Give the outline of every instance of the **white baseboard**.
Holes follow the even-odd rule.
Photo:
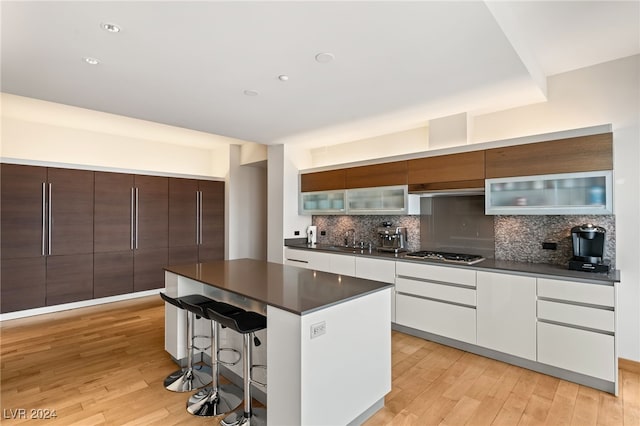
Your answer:
[[[0,314],[0,322],[10,320],[63,311],[73,309],[98,305],[149,296],[157,294],[163,289],[155,289],[150,290],[113,296],[95,299],[81,301],[63,304],[25,310]]]

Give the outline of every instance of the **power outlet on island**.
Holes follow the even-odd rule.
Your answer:
[[[326,323],[324,320],[323,322],[317,323],[310,326],[310,338],[313,339],[322,335],[326,333]]]

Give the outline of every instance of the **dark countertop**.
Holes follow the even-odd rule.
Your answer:
[[[344,248],[330,245],[287,244],[286,246],[293,249],[298,249],[320,251],[337,254],[385,259],[424,264],[429,264],[448,267],[461,268],[492,272],[506,272],[518,275],[535,276],[542,276],[552,279],[560,279],[599,284],[610,284],[614,282],[620,282],[620,270],[613,270],[608,273],[595,273],[569,270],[567,266],[560,265],[507,261],[488,259],[473,265],[456,264],[449,262],[433,260],[424,260],[407,258],[404,253],[397,254],[385,252],[379,252],[373,249],[370,253],[368,249],[363,250],[355,249],[348,250]]]
[[[169,272],[269,305],[298,315],[302,315],[391,287],[392,284],[316,271],[275,263],[250,259],[233,260],[169,266],[163,269]]]

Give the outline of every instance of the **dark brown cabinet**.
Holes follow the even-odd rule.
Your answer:
[[[466,188],[483,188],[485,175],[485,151],[474,151],[462,153],[445,155],[408,160],[408,182],[410,191],[442,190]]]
[[[93,172],[89,171],[2,164],[1,171],[2,189],[2,255],[1,312],[7,312],[93,298]]]
[[[141,291],[160,288],[164,287],[164,268],[168,263],[168,186],[169,178],[152,176],[135,175],[134,204],[135,209],[134,220],[134,291]]]
[[[183,179],[171,179],[169,183],[169,263],[174,264],[200,262],[223,259],[224,255],[224,182]]]
[[[330,190],[337,189],[346,189],[346,169],[338,169],[334,170],[302,174],[300,178],[301,192],[309,192]]]
[[[1,209],[0,222],[1,241],[0,264],[0,312],[10,312],[160,288],[164,287],[164,267],[169,264],[169,248],[171,240],[174,263],[224,259],[224,182],[32,166],[0,164]],[[169,227],[169,191],[172,187],[172,228]]]
[[[402,185],[407,185],[407,161],[399,161],[365,166],[354,167],[346,169],[346,188],[363,188]]]
[[[102,172],[96,172],[95,197],[95,235],[94,264],[94,297],[104,297],[151,289],[164,287],[164,268],[167,264],[168,236],[168,178],[161,177]]]
[[[95,179],[94,272],[94,297],[97,298],[129,293],[133,292],[133,266],[135,198],[134,175],[121,173],[95,172]]]
[[[551,141],[511,146],[486,150],[486,178],[493,178],[568,173],[594,171],[613,170],[612,132],[594,135],[584,136]]]

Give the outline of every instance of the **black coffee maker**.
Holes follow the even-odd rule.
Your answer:
[[[606,232],[604,228],[589,223],[571,228],[571,232],[573,247],[573,257],[569,262],[569,269],[576,270],[594,272],[608,272],[610,267],[609,262],[604,259],[605,240]]]

